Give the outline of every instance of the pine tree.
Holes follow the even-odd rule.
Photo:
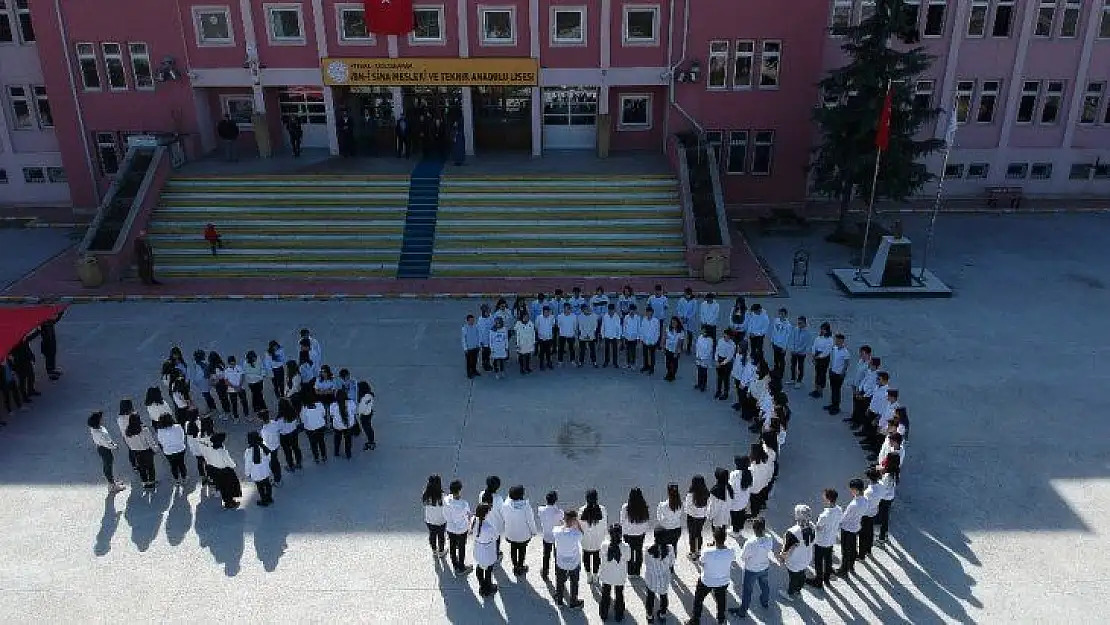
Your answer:
[[[923,158],[944,146],[942,141],[932,138],[918,139],[921,130],[938,116],[939,109],[914,102],[913,89],[917,79],[932,64],[933,58],[920,47],[892,47],[892,40],[914,45],[920,38],[911,25],[901,0],[878,0],[875,13],[863,22],[844,31],[846,41],[841,48],[851,57],[847,66],[831,71],[819,84],[824,99],[813,115],[823,136],[810,167],[814,192],[840,201],[840,211],[837,227],[830,240],[847,242],[852,238],[847,229],[847,214],[854,198],[869,199],[876,158],[875,136],[888,85],[893,89],[889,147],[882,154],[876,197],[902,201],[936,177],[925,168]]]

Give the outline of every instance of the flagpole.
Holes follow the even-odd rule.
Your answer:
[[[925,275],[935,231],[935,224],[938,216],[941,203],[946,169],[954,141],[957,124],[956,110],[952,109],[949,113],[949,122],[946,134],[945,149],[943,154],[935,199],[929,222],[923,254],[923,259],[919,274],[918,281],[924,283]]]
[[[883,148],[878,144],[872,180],[863,240],[861,247],[861,253],[856,272],[855,281],[863,281],[863,267],[866,260],[866,254],[877,191],[877,184],[880,171]],[[884,110],[891,95],[892,80],[888,78],[884,95]],[[885,123],[889,124],[890,111],[883,111],[889,117]]]

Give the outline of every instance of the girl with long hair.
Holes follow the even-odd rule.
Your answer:
[[[112,451],[118,447],[102,423],[103,413],[98,411],[91,414],[87,421],[91,438],[101,459],[103,474],[109,485],[109,494],[113,494],[122,490],[126,487],[124,483],[115,479],[113,471],[113,464],[114,460]]]
[[[583,534],[582,545],[585,569],[587,573],[587,578],[591,583],[597,581],[600,568],[600,550],[606,536],[607,522],[607,515],[605,507],[599,504],[599,497],[596,489],[588,489],[585,495],[586,504],[577,512]]]
[[[283,376],[284,386],[281,392],[276,394],[278,397],[290,400],[298,410],[303,397],[301,394],[302,385],[298,365],[295,361],[290,360],[285,363],[285,372]]]
[[[753,477],[750,468],[751,462],[749,456],[734,456],[734,463],[735,469],[729,473],[729,483],[733,491],[733,497],[730,509],[730,520],[733,535],[739,536],[742,531],[748,516],[747,511],[750,500],[750,491],[753,481]]]
[[[698,474],[693,476],[684,501],[684,507],[688,532],[689,548],[688,558],[697,561],[703,545],[703,530],[709,511],[709,505],[710,493],[703,475]]]
[[[272,339],[268,344],[267,348],[262,360],[263,366],[271,372],[271,379],[275,396],[280,397],[284,396],[286,389],[286,373],[285,366],[286,360],[285,351],[278,341]]]
[[[159,387],[153,386],[147,389],[144,401],[144,405],[149,418],[152,424],[161,422],[163,416],[170,416],[174,418],[175,414],[174,410],[167,404]],[[181,419],[177,421],[181,424]]]
[[[734,490],[729,481],[729,470],[719,467],[714,470],[715,485],[710,490],[710,507],[708,516],[711,528],[727,528],[731,520],[732,503],[734,498]]]
[[[177,424],[169,414],[163,414],[158,424],[156,433],[159,444],[169,464],[174,481],[177,486],[183,486],[188,476],[185,458],[186,448],[185,432],[181,426]]]
[[[355,402],[348,398],[345,391],[341,390],[335,394],[335,409],[332,415],[332,426],[334,434],[334,454],[337,459],[340,455],[341,442],[345,458],[349,459],[352,457],[351,453],[352,439],[358,426],[356,415],[357,408]]]
[[[272,473],[270,467],[270,450],[264,446],[262,437],[259,433],[251,431],[247,435],[247,447],[244,453],[244,472],[247,478],[254,483],[259,495],[259,506],[266,507],[273,503],[273,496]]]
[[[154,489],[157,485],[154,461],[154,455],[157,444],[137,413],[132,411],[126,414],[127,423],[123,431],[124,438],[128,447],[134,454],[135,465],[144,489]],[[129,406],[131,401],[125,400]],[[121,412],[125,406],[121,405]]]
[[[279,433],[279,440],[286,459],[286,470],[292,472],[302,468],[302,453],[299,443],[300,426],[297,411],[292,401],[283,397],[279,402],[278,409],[278,418],[280,422]]]
[[[211,451],[206,459],[210,475],[220,493],[224,508],[229,509],[238,508],[240,504],[238,500],[242,496],[241,485],[235,470],[236,466],[234,461],[225,446],[226,434],[218,432],[211,435]]]
[[[215,391],[220,404],[223,419],[227,420],[231,407],[228,384],[226,374],[226,366],[222,358],[217,352],[213,351],[208,354],[207,368],[209,384]]]
[[[198,350],[193,353],[194,362],[188,369],[188,377],[191,391],[200,394],[205,401],[206,407],[205,414],[211,414],[217,410],[217,405],[215,400],[212,395],[212,390],[209,366],[208,362],[207,355],[203,350]]]
[[[657,505],[656,512],[656,522],[666,533],[668,543],[676,553],[677,547],[681,538],[683,518],[683,501],[679,486],[675,483],[669,483],[666,489],[666,498]]]
[[[310,395],[306,399],[300,413],[301,422],[309,440],[310,450],[313,457],[314,463],[327,462],[327,446],[324,438],[326,431],[326,414],[324,409],[316,400],[314,396]]]
[[[627,501],[621,507],[619,515],[620,524],[624,541],[630,546],[630,555],[627,561],[628,575],[639,576],[643,562],[643,551],[645,536],[651,521],[648,505],[640,488],[635,487],[630,489]]]
[[[434,556],[443,558],[447,554],[445,546],[446,530],[446,518],[444,512],[444,491],[441,476],[437,474],[433,474],[428,477],[427,483],[421,497],[424,513],[424,520],[428,530],[428,542]]]
[[[208,423],[209,432],[206,434],[202,434],[202,427],[197,420],[188,421],[185,427],[186,439],[187,447],[196,459],[198,475],[202,486],[206,486],[212,484],[207,473],[206,458],[209,451],[205,448],[209,445],[207,436],[211,434],[211,419],[205,419]]]
[[[376,440],[375,431],[373,427],[373,420],[375,395],[369,382],[364,380],[357,383],[357,413],[363,431],[367,439],[364,445],[364,450],[372,450],[376,448]]]
[[[250,409],[253,414],[258,415],[267,410],[264,394],[264,380],[267,374],[267,370],[259,359],[257,353],[252,350],[246,353],[242,366],[245,385],[249,391],[250,399]]]
[[[473,518],[470,531],[474,540],[474,556],[477,567],[477,573],[479,585],[479,594],[484,597],[490,597],[498,591],[498,586],[492,582],[493,575],[492,568],[496,565],[498,558],[496,543],[499,537],[496,525],[491,518],[492,494],[487,494],[486,500],[478,505]]]
[[[603,558],[599,574],[601,585],[601,598],[599,602],[599,614],[602,620],[607,620],[612,596],[615,595],[614,610],[614,616],[617,621],[622,621],[625,614],[624,587],[627,582],[628,574],[627,569],[631,554],[630,546],[622,541],[622,530],[620,524],[612,524],[608,530],[609,539],[602,545]]]
[[[278,487],[281,482],[281,464],[279,455],[281,451],[281,435],[282,423],[272,418],[268,410],[264,408],[258,413],[263,423],[259,431],[263,444],[269,451],[269,463],[273,484]]]
[[[769,492],[770,483],[773,478],[773,467],[766,450],[762,443],[753,443],[750,447],[749,455],[750,461],[750,469],[753,477],[753,481],[750,491],[750,516],[755,517],[763,510],[766,504],[766,496]]]
[[[646,569],[644,579],[647,592],[645,603],[648,623],[661,622],[665,619],[668,608],[668,595],[676,553],[670,542],[669,534],[664,528],[657,526],[654,530],[653,535],[654,543],[646,552]],[[656,597],[660,600],[656,611]]]

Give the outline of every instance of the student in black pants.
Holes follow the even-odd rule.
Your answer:
[[[842,397],[842,389],[848,369],[851,356],[845,345],[845,336],[839,333],[834,336],[834,345],[831,352],[829,368],[829,382],[831,397],[829,405],[823,407],[832,415],[840,414]]]
[[[841,556],[840,566],[835,573],[839,577],[847,577],[854,569],[854,564],[857,558],[859,533],[862,525],[861,520],[866,510],[867,504],[863,496],[864,486],[862,479],[855,478],[850,481],[849,486],[853,499],[845,508],[840,524]]]
[[[865,473],[869,483],[862,496],[866,503],[864,512],[861,518],[861,525],[857,557],[858,561],[864,561],[871,553],[874,541],[874,530],[875,520],[879,511],[879,502],[881,498],[881,488],[879,484],[882,473],[873,467]]]
[[[833,549],[835,545],[840,528],[840,524],[843,512],[836,504],[838,497],[838,493],[835,489],[827,488],[823,492],[824,507],[816,522],[816,535],[814,549],[814,564],[815,577],[809,582],[812,586],[820,588],[828,584],[833,571],[832,564]]]

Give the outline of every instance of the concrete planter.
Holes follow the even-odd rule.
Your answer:
[[[77,260],[76,269],[79,278],[83,286],[87,288],[96,288],[102,286],[105,280],[104,274],[100,266],[99,260],[94,255],[84,255]]]

